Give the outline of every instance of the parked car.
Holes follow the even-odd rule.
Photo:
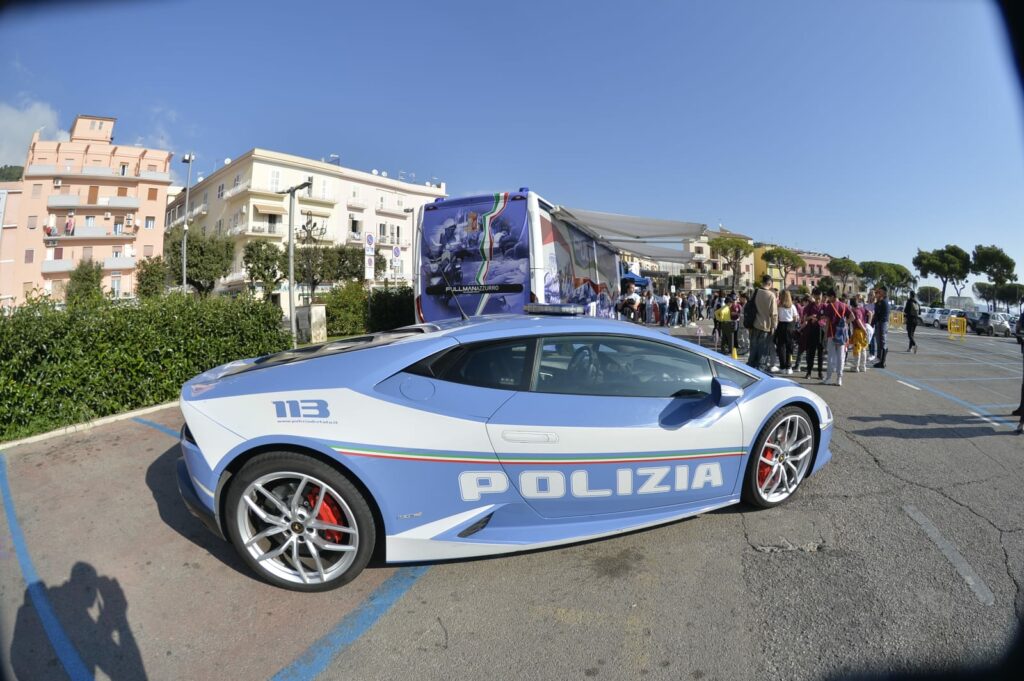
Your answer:
[[[997,334],[1006,337],[1013,335],[1013,327],[1010,323],[1008,316],[1004,313],[992,312],[982,312],[975,326],[975,332],[979,335],[985,335],[992,336]]]
[[[830,459],[833,412],[815,392],[667,334],[619,321],[540,314],[529,316],[480,317],[412,326],[231,363],[195,377],[183,386],[181,408],[185,416],[177,480],[186,505],[220,536],[228,538],[250,569],[272,584],[299,591],[322,591],[349,582],[366,564],[380,542],[386,562],[413,562],[511,553],[589,540],[650,527],[742,501],[763,509],[782,503]]]
[[[963,309],[949,308],[943,308],[932,324],[936,328],[947,328],[949,319],[951,316],[962,317],[966,317],[966,313]]]
[[[932,308],[921,308],[920,321],[920,325],[932,325],[940,310],[940,308]]]
[[[976,331],[976,325],[981,316],[982,312],[980,311],[972,310],[967,313],[968,331]]]

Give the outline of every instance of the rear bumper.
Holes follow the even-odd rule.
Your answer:
[[[208,529],[221,539],[225,539],[214,514],[201,502],[191,479],[184,457],[177,459],[176,469],[178,489],[183,501],[190,513],[200,520]]]

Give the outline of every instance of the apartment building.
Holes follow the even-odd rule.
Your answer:
[[[325,162],[273,151],[255,148],[220,167],[189,190],[188,218],[190,229],[229,236],[235,243],[232,271],[218,286],[223,290],[239,288],[248,283],[243,261],[245,244],[254,240],[268,241],[284,247],[287,239],[289,216],[289,196],[278,193],[313,177],[312,187],[297,193],[295,222],[297,238],[302,235],[297,226],[311,221],[325,230],[322,236],[324,242],[363,247],[367,233],[372,233],[388,262],[386,277],[395,280],[411,280],[413,264],[412,257],[416,212],[420,206],[446,196],[444,184],[417,184],[387,177],[382,173],[360,171]],[[169,228],[181,226],[186,220],[185,194],[183,190],[167,205],[166,222]]]
[[[832,276],[828,267],[833,257],[826,253],[816,252],[797,249],[791,249],[804,260],[805,265],[790,273],[785,282],[787,288],[794,290],[804,287],[809,290],[817,286],[822,278]],[[777,246],[773,244],[759,243],[755,245],[755,276],[759,278],[766,273],[771,275],[777,282],[781,282],[784,274],[779,268],[764,261],[763,253],[767,250]],[[850,295],[859,291],[861,284],[857,277],[850,277],[842,293]]]
[[[136,260],[162,254],[167,187],[170,183],[170,152],[114,143],[115,118],[81,115],[76,118],[67,141],[41,140],[38,130],[31,139],[22,181],[5,184],[6,201],[0,250],[0,305],[18,305],[30,294],[47,294],[62,301],[71,271],[84,259],[103,264],[103,289],[118,298],[133,296]]]
[[[720,255],[714,252],[709,243],[714,238],[724,236],[741,238],[753,245],[753,238],[719,227],[718,231],[709,229],[698,238],[683,241],[684,250],[690,254],[690,263],[682,265],[676,264],[667,264],[663,266],[671,275],[684,277],[682,288],[686,290],[731,289],[733,285],[733,270]],[[743,258],[740,264],[739,288],[748,288],[754,286],[754,256],[750,255]]]

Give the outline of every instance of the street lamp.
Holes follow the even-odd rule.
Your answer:
[[[290,195],[289,212],[288,239],[288,282],[290,329],[292,337],[293,348],[297,347],[297,321],[295,315],[295,292],[294,269],[294,218],[296,207],[295,192],[313,186],[313,176],[307,176],[307,181],[276,193],[281,194],[286,194]]]
[[[187,241],[189,225],[189,208],[190,186],[192,165],[195,157],[195,153],[185,153],[180,161],[188,165],[187,181],[185,191],[185,218],[183,230],[182,245],[182,291],[187,293],[186,265],[187,267]]]

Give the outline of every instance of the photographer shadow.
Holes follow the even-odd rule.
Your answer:
[[[124,592],[116,579],[98,574],[93,566],[84,562],[78,562],[72,567],[69,579],[59,586],[48,587],[42,582],[35,582],[26,589],[23,603],[17,612],[10,652],[10,662],[18,681],[45,681],[49,679],[66,679],[67,675],[51,643],[35,605],[41,599],[48,601],[58,621],[91,677],[101,672],[114,681],[147,678],[139,649],[127,619],[127,602]]]

